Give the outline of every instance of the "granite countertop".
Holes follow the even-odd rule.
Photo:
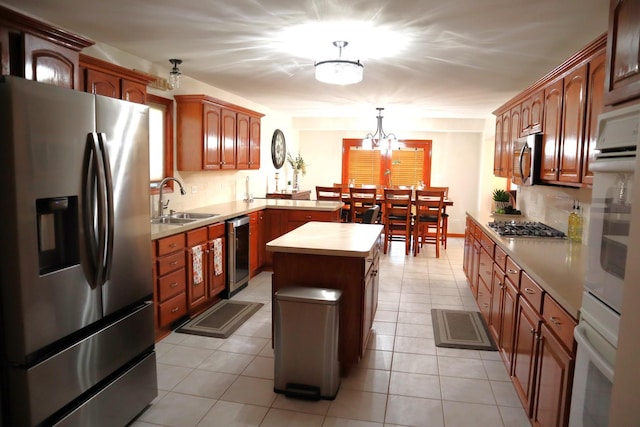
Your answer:
[[[577,320],[582,301],[587,253],[587,247],[583,244],[564,239],[548,238],[502,237],[486,225],[496,219],[488,213],[480,214],[475,214],[467,212],[481,227],[484,232],[489,236],[558,303],[571,315]],[[526,221],[526,218],[518,217],[515,221]],[[505,220],[503,215],[498,220]]]
[[[336,211],[342,207],[342,203],[333,201],[290,200],[282,199],[255,199],[251,202],[235,201],[206,206],[195,209],[184,211],[191,213],[204,213],[217,214],[216,216],[205,219],[201,219],[185,224],[151,224],[151,238],[156,239],[172,235],[204,226],[217,223],[246,214],[266,209],[312,210],[317,211]]]
[[[267,243],[267,251],[319,255],[354,257],[365,258],[374,246],[384,226],[377,224],[309,222]]]

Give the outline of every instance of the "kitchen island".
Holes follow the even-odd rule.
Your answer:
[[[342,376],[346,376],[352,366],[357,363],[364,353],[377,307],[379,258],[382,242],[381,234],[383,229],[382,225],[372,224],[309,222],[304,225],[267,243],[267,251],[273,252],[272,296],[280,289],[291,286],[329,288],[341,290],[339,338],[339,358]]]

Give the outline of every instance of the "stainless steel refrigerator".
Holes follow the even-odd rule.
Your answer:
[[[2,422],[4,426],[115,426],[127,424],[157,396],[152,289],[152,271],[149,208],[148,107],[141,105],[2,75],[0,79],[0,221],[0,326]]]

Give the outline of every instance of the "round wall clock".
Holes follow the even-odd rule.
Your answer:
[[[280,129],[276,129],[273,134],[271,148],[271,155],[273,164],[276,169],[280,169],[283,165],[285,160],[286,152],[286,145],[285,138],[283,133]]]

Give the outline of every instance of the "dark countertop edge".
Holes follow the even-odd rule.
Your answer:
[[[559,304],[577,321],[579,317],[579,315],[584,287],[584,267],[582,272],[576,271],[574,277],[576,289],[571,289],[572,295],[566,295],[566,292],[560,292],[553,283],[558,281],[556,278],[539,271],[533,267],[527,257],[515,252],[509,247],[512,240],[518,240],[503,237],[498,234],[485,223],[481,222],[476,214],[470,212],[466,212],[483,231],[509,256],[525,271]],[[547,243],[550,245],[563,245],[567,246],[576,244],[564,239],[545,239],[546,241],[539,240],[540,243]],[[584,266],[583,261],[576,263]],[[573,299],[577,303],[571,303]]]
[[[202,227],[222,222],[240,216],[247,215],[251,213],[268,209],[303,210],[327,211],[332,212],[340,209],[343,205],[339,202],[323,201],[322,202],[303,200],[262,199],[251,202],[235,201],[212,205],[186,210],[183,212],[198,213],[211,213],[226,212],[210,218],[196,220],[187,224],[175,225],[169,225],[151,224],[151,240],[155,240]]]

